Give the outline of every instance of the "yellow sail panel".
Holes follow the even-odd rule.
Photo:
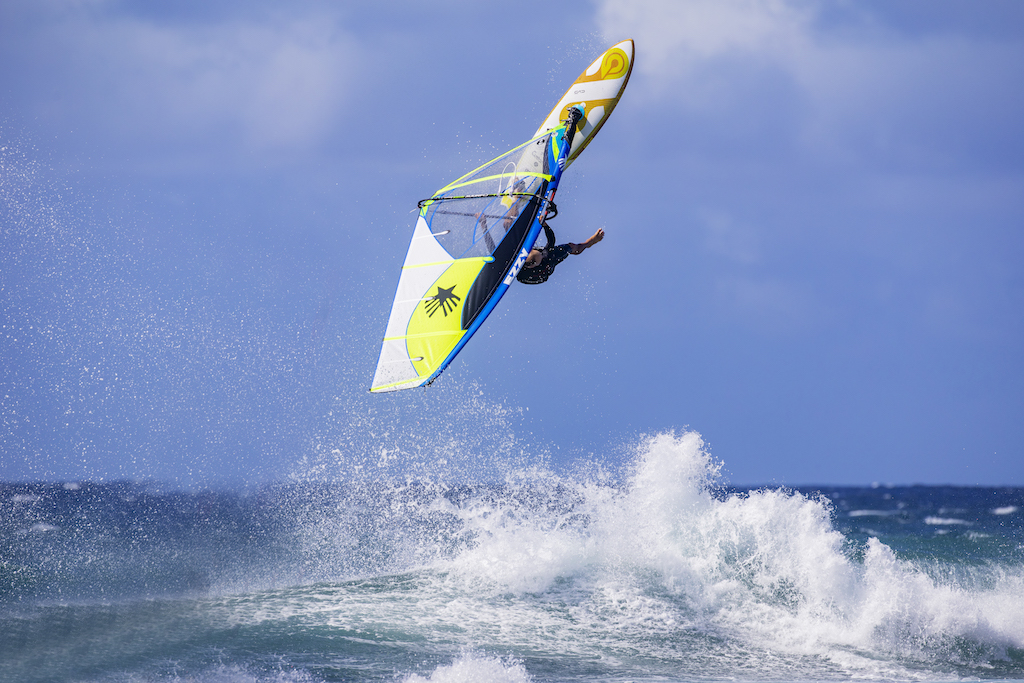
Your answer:
[[[461,324],[466,295],[485,264],[493,260],[490,256],[456,260],[435,282],[410,318],[406,338],[408,353],[418,374],[422,376],[429,376],[441,365],[466,333]]]

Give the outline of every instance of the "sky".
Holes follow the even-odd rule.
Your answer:
[[[1024,485],[1024,5],[1017,0],[606,0],[502,4],[466,0],[349,2],[5,0],[0,15],[0,481],[141,480],[194,488],[366,476],[487,478],[530,467],[616,471],[628,466],[646,435],[696,430],[732,485],[897,484]],[[562,179],[555,230],[561,241],[579,241],[603,226],[605,242],[564,263],[546,286],[512,288],[476,336],[432,387],[379,396],[367,393],[420,198],[529,137],[572,81],[607,47],[627,37],[637,44],[631,81],[607,125]]]

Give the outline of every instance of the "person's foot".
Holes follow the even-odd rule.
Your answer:
[[[586,249],[603,240],[605,234],[603,229],[598,229],[594,234],[584,242],[578,244],[574,243],[570,243],[570,252],[576,256]]]

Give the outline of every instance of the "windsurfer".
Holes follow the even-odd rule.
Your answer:
[[[604,229],[598,229],[592,236],[582,243],[571,243],[555,246],[555,234],[545,221],[541,221],[547,240],[547,245],[541,249],[534,248],[517,275],[517,279],[524,284],[540,284],[546,282],[554,271],[555,267],[570,255],[577,255],[604,239]]]

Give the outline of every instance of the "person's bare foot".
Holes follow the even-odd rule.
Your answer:
[[[584,242],[579,244],[571,243],[571,248],[570,250],[572,254],[577,255],[588,248],[603,240],[605,234],[603,228],[597,230],[593,235]]]

